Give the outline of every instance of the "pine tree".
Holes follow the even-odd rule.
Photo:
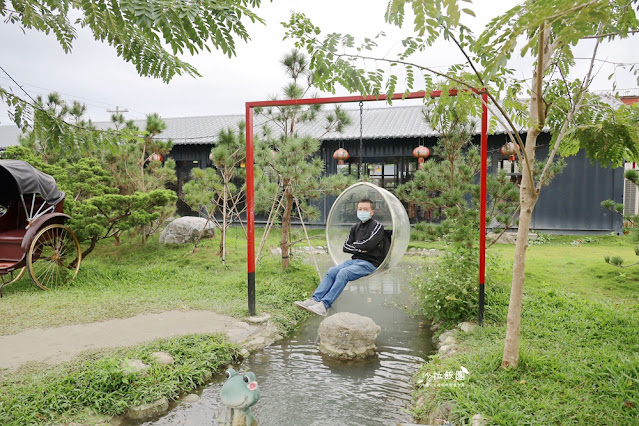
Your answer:
[[[297,126],[301,123],[317,120],[321,105],[304,106],[298,105],[255,110],[256,114],[261,114],[268,119],[262,130],[262,139],[256,143],[256,160],[263,170],[266,177],[277,184],[277,192],[269,198],[276,201],[273,207],[281,200],[282,210],[273,220],[280,219],[281,231],[280,247],[282,255],[282,267],[287,269],[293,243],[291,237],[291,225],[292,217],[301,215],[295,211],[299,207],[303,219],[317,215],[317,209],[308,202],[317,199],[322,195],[320,179],[324,171],[324,163],[316,154],[320,146],[319,141],[307,136],[299,135]],[[309,71],[307,57],[295,48],[280,61],[291,81],[283,88],[284,99],[299,99],[309,96],[313,83],[312,75]],[[337,106],[334,113],[329,115],[326,124],[326,132],[343,129],[349,122],[349,116]],[[257,207],[263,211],[268,211],[271,203]],[[278,136],[272,136],[271,125],[279,131]]]

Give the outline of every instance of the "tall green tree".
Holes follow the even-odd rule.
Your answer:
[[[565,147],[564,154],[568,155],[574,145],[583,146],[578,129],[583,124],[590,132],[590,142],[609,149],[595,150],[592,158],[619,166],[624,158],[637,159],[636,145],[615,119],[615,112],[588,93],[600,42],[626,37],[639,28],[636,12],[637,0],[527,0],[494,18],[477,38],[463,22],[462,15],[474,16],[472,5],[454,0],[391,0],[386,11],[386,21],[401,27],[404,23],[407,9],[411,8],[415,35],[402,41],[403,50],[394,58],[376,56],[368,52],[377,46],[377,38],[369,38],[357,46],[352,36],[333,33],[321,38],[321,30],[302,14],[294,14],[286,25],[288,37],[295,38],[297,46],[311,54],[310,66],[315,72],[315,85],[324,90],[333,91],[337,84],[364,94],[391,93],[396,92],[399,83],[398,68],[403,70],[403,89],[410,90],[415,88],[431,90],[438,78],[456,82],[459,89],[480,90],[488,95],[489,107],[502,122],[512,141],[520,146],[518,157],[522,172],[519,203],[520,212],[502,367],[516,367],[518,363],[522,305],[528,235],[533,212],[541,191],[551,173],[558,152]],[[413,62],[414,54],[425,51],[440,38],[458,47],[466,59],[464,65],[454,65],[447,71],[440,71],[430,64]],[[591,39],[593,49],[589,67],[580,80],[569,80],[570,71],[575,68],[574,46],[585,38]],[[524,87],[508,66],[510,60],[515,53],[532,56],[535,62],[525,77],[528,86]],[[538,137],[546,125],[551,129],[552,137],[549,154],[543,161],[538,174],[535,159]],[[526,126],[526,140],[521,138],[517,124]],[[524,94],[529,97],[521,103],[517,97]]]
[[[19,138],[20,144],[41,154],[45,162],[54,163],[64,159],[72,161],[90,155],[94,154],[97,146],[108,147],[114,143],[114,136],[112,132],[95,132],[95,127],[91,121],[85,117],[86,105],[75,101],[70,105],[56,92],[52,92],[45,98],[38,96],[36,102],[39,108],[35,113],[35,119],[38,124],[25,131]],[[73,131],[66,131],[65,119],[70,122],[69,127]]]
[[[218,224],[221,233],[220,244],[220,255],[224,264],[226,257],[226,241],[227,229],[236,219],[240,220],[240,215],[245,209],[239,210],[239,205],[244,205],[246,191],[245,172],[242,167],[245,162],[246,158],[245,123],[240,122],[237,133],[230,129],[224,130],[219,133],[218,143],[211,151],[210,155],[214,166],[221,179],[221,192],[217,191],[217,202],[218,208],[221,213],[222,222]]]
[[[161,189],[166,189],[167,185],[174,184],[177,180],[175,169],[175,161],[171,159],[165,159],[172,147],[172,142],[168,140],[163,140],[157,137],[166,129],[166,124],[157,113],[147,115],[145,127],[143,130],[138,129],[133,123],[124,121],[123,117],[115,117],[114,123],[120,125],[125,122],[125,128],[117,132],[121,137],[117,144],[102,152],[102,156],[111,171],[115,184],[123,195],[131,195],[137,192],[148,192]],[[175,206],[168,204],[155,221],[141,226],[139,230],[144,245],[148,236],[156,232],[166,219],[172,216],[175,212]],[[116,234],[116,241],[120,237]]]
[[[479,304],[476,297],[479,256],[478,248],[480,220],[479,212],[480,198],[479,176],[481,163],[478,147],[470,145],[477,123],[474,117],[481,112],[481,103],[467,92],[455,97],[447,97],[449,87],[442,87],[444,96],[426,101],[424,112],[426,120],[439,137],[431,158],[425,162],[422,170],[417,170],[411,180],[396,189],[396,194],[401,200],[414,203],[432,214],[434,222],[421,222],[415,225],[415,229],[428,238],[437,238],[445,241],[448,247],[445,254],[437,258],[426,273],[420,276],[413,287],[422,313],[435,322],[446,321],[465,321],[476,315]],[[487,177],[488,199],[486,225],[507,229],[514,224],[518,200],[518,189],[503,169]],[[489,261],[486,286],[495,283]]]
[[[120,138],[117,144],[101,153],[112,174],[116,185],[123,194],[131,194],[137,191],[145,191],[164,188],[165,186],[176,182],[175,167],[175,161],[171,159],[165,159],[172,149],[172,140],[164,140],[158,137],[166,127],[166,124],[157,113],[147,115],[145,129],[140,129],[131,122],[127,123],[124,129],[120,129],[118,134]]]
[[[404,201],[413,203],[432,213],[438,221],[424,226],[428,234],[434,238],[442,238],[448,243],[467,252],[463,259],[471,259],[470,254],[477,246],[479,234],[479,200],[480,191],[478,180],[480,169],[480,156],[477,148],[470,145],[477,123],[474,117],[481,113],[481,102],[468,93],[463,93],[455,97],[444,96],[440,98],[427,100],[424,109],[424,115],[431,128],[440,135],[437,143],[433,148],[433,158],[425,162],[422,170],[416,171],[412,180],[399,186],[395,194]],[[515,223],[518,195],[517,187],[507,177],[505,171],[501,170],[497,174],[488,176],[487,188],[489,188],[486,224],[508,228]],[[448,92],[448,87],[444,87],[444,92]],[[472,271],[473,267],[465,268]]]
[[[228,227],[236,221],[245,210],[245,174],[243,167],[245,160],[245,123],[240,122],[237,133],[230,129],[220,131],[217,144],[212,149],[210,155],[213,164],[213,168],[202,169],[196,168],[191,171],[191,180],[185,184],[183,189],[184,200],[193,210],[204,213],[207,217],[207,222],[202,231],[203,233],[209,221],[213,221],[220,232],[220,243],[219,254],[224,264],[226,257],[226,237]],[[217,211],[221,214],[221,224],[214,215]],[[239,205],[244,205],[240,210]]]
[[[134,65],[139,75],[160,78],[167,83],[176,75],[201,76],[196,68],[179,57],[187,53],[193,55],[218,49],[231,58],[236,54],[236,40],[246,41],[250,39],[246,26],[248,22],[265,23],[254,11],[260,6],[262,0],[208,0],[186,1],[108,0],[58,0],[48,1],[26,0],[2,0],[0,4],[0,15],[6,24],[15,25],[24,30],[34,30],[54,36],[66,54],[71,52],[79,28],[87,28],[92,34],[94,39],[112,46],[117,56]],[[102,137],[106,133],[93,131],[89,126],[87,135],[77,131],[77,124],[67,122],[65,113],[61,117],[28,95],[22,96],[0,85],[0,100],[7,105],[11,117],[15,124],[25,132],[31,129],[46,148],[59,142],[69,145],[79,144],[84,141]],[[73,116],[84,111],[74,110]],[[105,146],[98,139],[98,145]]]
[[[280,245],[282,256],[282,267],[287,268],[290,263],[289,259],[292,246],[291,235],[291,217],[297,215],[311,217],[318,213],[308,202],[321,196],[320,179],[324,170],[323,161],[316,156],[320,144],[318,140],[299,134],[298,124],[317,120],[321,105],[304,106],[300,105],[292,106],[272,107],[264,109],[256,109],[256,113],[268,118],[262,130],[261,141],[256,146],[256,157],[260,166],[264,168],[265,176],[273,181],[277,182],[277,193],[270,199],[276,201],[281,199],[282,212],[272,216],[273,220],[279,219],[281,224],[281,236]],[[281,63],[290,81],[283,89],[283,99],[298,99],[310,96],[313,86],[313,79],[308,67],[307,56],[295,48],[281,59]],[[350,123],[350,118],[338,105],[333,112],[327,116],[325,132],[340,131]],[[277,128],[278,133],[274,135],[270,126]],[[300,208],[299,212],[293,211],[296,206]],[[268,208],[270,204],[262,206],[263,210]]]
[[[215,169],[211,168],[202,169],[198,168],[191,169],[191,179],[183,185],[183,200],[190,208],[206,216],[206,221],[194,244],[193,253],[197,252],[197,246],[210,222],[215,220],[214,216],[218,208],[218,194],[224,190],[219,174]],[[224,257],[222,259],[224,264]]]
[[[64,209],[71,217],[69,225],[84,245],[82,255],[83,259],[89,255],[100,240],[114,237],[124,231],[143,226],[148,226],[158,219],[167,207],[175,204],[177,197],[173,191],[165,189],[157,189],[147,192],[137,192],[125,195],[119,193],[109,172],[103,168],[100,160],[96,158],[83,158],[72,163],[46,164],[41,155],[21,146],[12,146],[3,151],[3,158],[16,159],[26,161],[36,168],[54,177],[58,186],[66,195]]]

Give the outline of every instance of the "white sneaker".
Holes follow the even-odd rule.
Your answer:
[[[299,308],[302,309],[307,310],[307,308],[317,303],[314,299],[310,298],[304,301],[297,301],[293,303]]]
[[[326,316],[327,314],[326,308],[323,302],[320,301],[306,308],[309,311],[318,315],[322,316]]]

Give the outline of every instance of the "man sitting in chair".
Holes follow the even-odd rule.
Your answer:
[[[370,274],[383,262],[388,250],[384,243],[384,228],[382,224],[372,218],[374,214],[374,206],[372,201],[368,199],[363,199],[358,202],[357,213],[358,222],[352,226],[346,241],[343,246],[343,251],[352,254],[351,259],[329,269],[311,298],[304,301],[295,301],[296,306],[322,316],[326,316],[327,311],[339,296],[349,281],[353,281]]]

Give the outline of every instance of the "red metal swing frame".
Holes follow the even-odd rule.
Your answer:
[[[253,108],[260,107],[347,103],[379,101],[388,100],[387,94],[377,96],[350,96],[302,99],[260,101],[246,102],[246,168],[247,190],[247,260],[248,282],[248,307],[249,315],[254,316],[256,312],[255,305],[255,222],[254,196],[254,157]],[[474,90],[474,92],[481,95],[482,103],[481,138],[480,204],[480,228],[479,289],[479,304],[478,321],[481,326],[483,322],[485,285],[486,211],[487,190],[486,186],[487,170],[487,129],[488,125],[487,110],[488,97],[485,91]],[[403,93],[395,93],[389,98],[396,100],[424,98],[427,94],[423,91]],[[434,91],[428,94],[431,98],[441,97],[442,91]],[[457,90],[449,90],[449,96],[457,96]]]

